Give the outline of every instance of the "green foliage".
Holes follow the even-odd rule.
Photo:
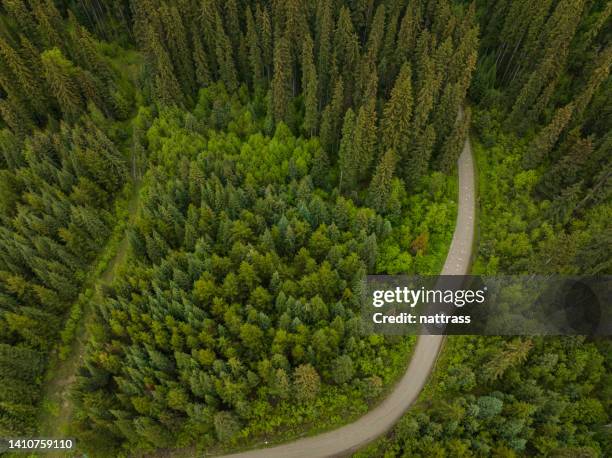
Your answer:
[[[413,412],[403,417],[393,431],[393,435],[374,443],[355,456],[429,456],[433,446],[440,455],[480,456],[485,455],[506,456],[559,455],[571,450],[581,450],[589,456],[601,456],[605,449],[604,434],[599,427],[609,421],[609,414],[605,411],[610,400],[603,397],[601,391],[607,382],[609,367],[596,343],[586,341],[583,337],[533,338],[515,338],[464,336],[448,337],[444,355],[438,365],[431,384]],[[493,379],[489,367],[498,365],[504,359],[505,370]],[[527,349],[517,358],[512,356],[517,348]]]
[[[102,303],[98,339],[93,341],[77,384],[77,434],[93,447],[99,434],[109,438],[114,447],[153,448],[184,443],[217,441],[231,444],[281,430],[299,431],[300,425],[324,418],[327,425],[342,423],[340,399],[351,399],[349,410],[361,413],[405,363],[400,357],[409,347],[401,340],[365,338],[361,333],[359,304],[354,289],[365,273],[375,269],[379,242],[393,234],[390,222],[374,211],[338,195],[332,188],[316,188],[310,175],[319,146],[318,138],[296,138],[283,123],[277,124],[273,137],[261,134],[266,116],[256,117],[259,100],[227,95],[221,83],[200,91],[198,103],[192,113],[171,109],[163,111],[146,133],[152,165],[145,178],[140,212],[129,232],[130,252],[127,265],[120,270]],[[208,431],[201,437],[193,436],[192,412],[205,406],[208,414],[198,420],[198,428]],[[107,408],[123,414],[110,422],[96,406],[103,397]],[[402,215],[405,198],[399,197],[397,212]],[[295,404],[300,406],[300,416],[294,417]],[[384,355],[394,362],[383,364]]]

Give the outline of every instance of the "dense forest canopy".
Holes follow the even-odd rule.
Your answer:
[[[361,335],[358,314],[359,281],[365,273],[438,273],[450,239],[455,215],[453,169],[471,124],[476,134],[481,198],[481,226],[475,273],[611,273],[610,193],[612,102],[611,2],[600,0],[495,1],[407,0],[176,0],[3,0],[0,15],[0,436],[34,434],[39,428],[41,393],[57,362],[58,344],[68,349],[80,302],[91,301],[87,354],[71,396],[76,408],[70,430],[87,451],[114,457],[120,450],[244,443],[264,436],[295,436],[314,423],[331,426],[366,410],[403,369],[412,341]],[[606,347],[587,345],[592,366],[579,370],[580,399],[539,376],[540,354],[551,355],[545,362],[567,359],[582,341],[503,341],[506,349],[520,348],[509,369],[490,381],[478,371],[500,351],[497,340],[475,339],[478,358],[442,367],[466,366],[455,402],[486,422],[445,431],[453,449],[488,454],[494,441],[504,453],[546,453],[566,445],[601,450],[601,439],[583,431],[607,421],[594,390],[610,384]],[[127,230],[128,252],[111,285],[93,296],[82,293],[105,258],[104,246],[122,216],[116,206],[127,188],[141,192],[134,224]],[[466,432],[490,428],[489,420],[507,426],[513,432],[464,443]],[[564,401],[554,406],[565,427],[553,428],[537,414],[551,407],[537,402],[558,396]],[[447,412],[436,405],[431,421],[420,416],[407,430],[437,428]],[[401,432],[394,450],[411,455],[428,449],[426,443],[406,444]],[[547,395],[514,392],[517,379],[527,379]],[[589,418],[562,413],[588,402]],[[558,437],[575,428],[561,446]],[[450,417],[461,423],[458,407]]]

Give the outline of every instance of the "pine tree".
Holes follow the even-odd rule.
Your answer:
[[[325,150],[329,152],[335,152],[338,140],[341,118],[344,111],[344,86],[342,78],[339,78],[335,84],[332,99],[323,112],[321,121],[320,132],[320,137],[321,143]]]
[[[354,159],[356,170],[356,179],[360,182],[370,178],[370,171],[374,157],[375,157],[377,133],[377,115],[376,111],[375,98],[371,96],[370,100],[363,104],[360,108],[357,117],[354,135]]]
[[[388,17],[385,29],[384,41],[378,68],[378,72],[381,77],[381,82],[386,94],[391,88],[392,83],[395,78],[396,74],[395,58],[396,54],[396,38],[397,30],[401,9],[401,2],[393,2],[388,13]]]
[[[332,90],[330,86],[330,71],[332,63],[332,48],[333,18],[331,0],[322,0],[318,2],[316,18],[316,40],[317,72],[319,83],[319,107],[326,105],[330,98]]]
[[[403,174],[406,184],[414,188],[427,171],[436,137],[434,128],[432,124],[428,124],[427,126],[415,132],[412,140],[410,149],[408,153],[408,159],[402,163]]]
[[[544,173],[538,187],[538,192],[543,194],[549,198],[553,198],[559,195],[562,190],[574,185],[581,178],[584,171],[584,166],[593,154],[594,146],[590,138],[580,138],[579,128],[567,135],[568,138],[559,149],[563,151],[563,156]],[[566,147],[565,143],[569,143]]]
[[[36,24],[32,13],[28,8],[23,0],[5,0],[3,4],[8,13],[16,22],[22,34],[37,42],[39,38],[37,34]]]
[[[217,11],[215,21],[216,41],[215,49],[220,78],[224,83],[228,92],[232,93],[237,89],[238,84],[231,43],[225,32],[221,16]]]
[[[73,20],[76,33],[76,41],[78,49],[78,53],[82,56],[83,66],[91,71],[99,78],[108,84],[112,81],[113,75],[110,67],[101,57],[98,51],[97,51],[94,39],[88,31],[84,27],[77,24],[75,17]]]
[[[354,149],[354,142],[356,118],[353,111],[350,107],[345,114],[342,129],[342,136],[338,155],[339,157],[340,179],[339,188],[341,192],[344,189],[352,190],[355,186],[357,174]]]
[[[17,138],[22,139],[26,137],[29,132],[34,128],[34,124],[31,119],[27,110],[19,101],[14,99],[12,95],[9,95],[8,99],[0,99],[0,116],[2,119],[15,135]]]
[[[305,3],[301,0],[286,0],[285,5],[285,11],[286,15],[285,20],[285,32],[289,41],[290,51],[293,58],[297,61],[302,51],[302,44],[308,31],[308,24],[307,24],[303,8]]]
[[[383,44],[385,27],[385,6],[381,3],[376,9],[371,29],[368,35],[368,39],[366,45],[366,60],[371,61],[374,65],[378,65],[380,53]]]
[[[258,32],[261,39],[261,43],[262,59],[266,81],[270,82],[272,77],[273,63],[272,25],[270,19],[267,9],[258,3],[257,6],[257,22]]]
[[[241,32],[238,11],[238,6],[236,0],[226,0],[223,4],[225,9],[224,14],[227,33],[231,44],[234,56],[237,56],[240,43],[239,41],[242,34]]]
[[[274,118],[277,122],[282,121],[288,122],[289,106],[291,100],[291,96],[293,76],[289,44],[286,36],[282,36],[275,44],[274,55],[274,74],[272,82],[272,86],[273,108]]]
[[[421,14],[421,3],[416,1],[411,1],[408,5],[400,24],[395,51],[395,62],[397,67],[401,66],[404,61],[410,57],[410,53],[414,50],[416,43],[416,39],[420,32],[422,19]]]
[[[393,87],[390,97],[384,108],[381,126],[382,135],[381,138],[384,150],[392,149],[397,153],[402,160],[406,159],[407,146],[411,135],[411,122],[413,106],[413,100],[410,65],[406,62],[402,67]]]
[[[316,69],[314,64],[313,49],[313,42],[309,33],[304,38],[302,54],[302,82],[304,94],[305,114],[303,127],[305,131],[312,135],[316,132],[318,121],[318,116],[317,95],[318,93]]]
[[[612,64],[612,45],[608,45],[605,49],[600,52],[595,59],[590,70],[587,81],[583,90],[575,99],[575,104],[574,117],[581,116],[589,104],[594,94],[603,82],[607,79],[610,74],[610,68]],[[612,6],[607,9],[612,10]]]
[[[83,104],[75,78],[75,69],[72,63],[64,57],[59,49],[54,48],[41,53],[41,60],[44,76],[62,111],[68,119],[74,119],[83,110]]]
[[[463,149],[466,139],[468,135],[471,118],[471,111],[469,107],[467,107],[462,111],[461,115],[456,117],[455,124],[451,133],[442,145],[438,161],[438,169],[445,173],[449,174],[458,159]]]
[[[176,73],[176,78],[181,85],[184,94],[188,95],[192,93],[195,86],[194,66],[192,60],[192,52],[185,28],[179,12],[175,6],[170,6],[162,4],[159,11],[159,15],[164,29],[164,43],[167,47]]]
[[[559,109],[558,109],[550,124],[540,131],[535,139],[531,148],[528,154],[525,158],[525,167],[532,168],[538,165],[544,157],[548,154],[571,119],[574,109],[574,104],[573,102]]]
[[[246,14],[246,25],[247,29],[246,34],[249,51],[248,53],[251,72],[251,78],[253,82],[253,87],[265,87],[264,71],[264,67],[262,54],[259,41],[259,36],[256,27],[252,12],[250,7],[247,7]]]
[[[46,47],[60,47],[64,42],[59,32],[63,30],[61,17],[57,9],[54,4],[53,0],[41,0],[32,4],[33,12],[37,21],[38,33]]]
[[[397,161],[397,155],[393,149],[388,149],[381,157],[369,186],[368,195],[368,204],[379,212],[384,214],[387,208],[387,203],[391,192],[392,182]]]
[[[197,84],[201,87],[206,87],[212,82],[211,74],[209,67],[208,57],[205,51],[199,34],[193,34],[193,59],[195,67],[195,77]]]
[[[335,69],[342,76],[345,86],[345,99],[348,103],[353,93],[354,82],[359,56],[359,47],[358,38],[352,23],[349,9],[344,5],[340,10],[334,34],[334,65]]]
[[[201,22],[200,30],[202,31],[205,49],[208,53],[216,53],[216,42],[217,20],[219,13],[218,11],[217,0],[202,0],[200,14],[200,24]],[[218,63],[216,61],[215,64],[211,70],[216,72]]]
[[[36,81],[27,65],[18,53],[14,50],[12,46],[0,37],[0,55],[3,57],[4,63],[12,72],[21,87],[22,93],[30,99],[35,95],[40,93],[40,88],[35,86]],[[32,100],[35,102],[36,99]]]
[[[166,50],[160,42],[155,37],[151,26],[149,29],[150,45],[155,57],[155,71],[154,84],[155,96],[160,103],[165,106],[182,105],[183,101],[183,94],[179,83],[176,78],[173,66]]]

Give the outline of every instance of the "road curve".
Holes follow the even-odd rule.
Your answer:
[[[354,422],[334,430],[273,447],[247,451],[226,456],[228,458],[313,458],[343,456],[350,454],[390,430],[416,399],[424,386],[433,368],[443,342],[444,336],[432,335],[422,335],[418,339],[408,368],[391,393],[376,407]],[[463,275],[469,272],[474,234],[475,206],[475,192],[474,169],[471,147],[468,136],[458,161],[459,197],[456,226],[450,248],[441,275]]]

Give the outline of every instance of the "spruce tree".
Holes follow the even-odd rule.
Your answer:
[[[257,22],[258,32],[261,39],[261,45],[262,59],[266,81],[269,83],[271,81],[273,68],[273,60],[272,25],[267,8],[258,3],[257,6]]]
[[[338,154],[340,171],[339,188],[341,193],[345,189],[352,190],[356,184],[357,173],[354,148],[354,140],[356,124],[356,119],[355,114],[350,107],[346,112],[344,117],[342,129],[342,135]]]
[[[197,84],[201,87],[207,86],[212,82],[211,73],[209,67],[209,61],[200,37],[199,34],[193,34],[193,59],[195,67],[195,77]]]
[[[354,81],[360,54],[358,38],[356,34],[351,20],[350,11],[345,5],[340,10],[334,34],[334,70],[338,72],[342,76],[345,86],[345,99],[349,102],[353,93]]]
[[[221,16],[217,11],[215,18],[215,23],[216,37],[215,50],[219,72],[219,75],[229,93],[234,92],[238,86],[237,77],[231,43],[225,32]]]
[[[374,208],[379,212],[384,214],[387,208],[387,204],[391,193],[392,182],[397,161],[397,155],[393,149],[388,149],[381,157],[369,186],[368,193],[368,204]]]
[[[410,57],[410,53],[414,50],[416,43],[416,39],[420,32],[422,19],[421,14],[421,2],[415,1],[411,1],[408,5],[400,24],[395,51],[395,64],[397,67],[401,66],[404,61]]]
[[[333,17],[331,0],[322,0],[317,3],[316,24],[316,42],[317,72],[319,83],[319,107],[326,105],[331,97],[332,89],[330,79],[331,74],[332,56]]]
[[[303,127],[305,131],[313,135],[317,129],[318,119],[317,93],[318,95],[317,77],[313,54],[313,42],[309,33],[304,38],[302,54],[302,83],[304,95],[305,114]]]
[[[335,82],[332,99],[325,108],[322,115],[320,130],[320,138],[322,146],[330,153],[335,152],[338,140],[340,124],[344,110],[344,85],[341,77]]]
[[[377,115],[375,102],[375,98],[371,96],[370,100],[366,101],[360,108],[356,120],[354,136],[353,160],[356,168],[356,178],[359,183],[370,178],[370,173],[376,150],[377,130]]]
[[[247,29],[246,34],[249,51],[248,53],[251,72],[251,77],[254,87],[265,87],[263,56],[261,50],[259,37],[254,18],[250,7],[247,7],[246,14],[246,25]]]
[[[83,101],[79,92],[78,86],[75,80],[76,71],[72,63],[64,57],[59,49],[55,48],[41,53],[41,61],[45,78],[63,113],[69,119],[75,119],[82,110],[83,106]]]
[[[574,103],[572,102],[558,110],[549,125],[542,129],[537,135],[529,152],[525,158],[525,163],[526,167],[531,168],[536,167],[550,151],[569,122],[572,116],[574,109]]]
[[[411,81],[412,75],[409,63],[404,63],[392,89],[390,97],[384,107],[381,125],[381,140],[384,150],[393,149],[399,156],[402,160],[406,160],[407,147],[411,134],[411,122],[413,107],[412,83]]]
[[[292,70],[290,50],[288,40],[286,36],[282,36],[279,40],[275,42],[274,57],[274,74],[272,82],[273,114],[276,121],[288,121],[289,107],[291,101],[293,74]]]

